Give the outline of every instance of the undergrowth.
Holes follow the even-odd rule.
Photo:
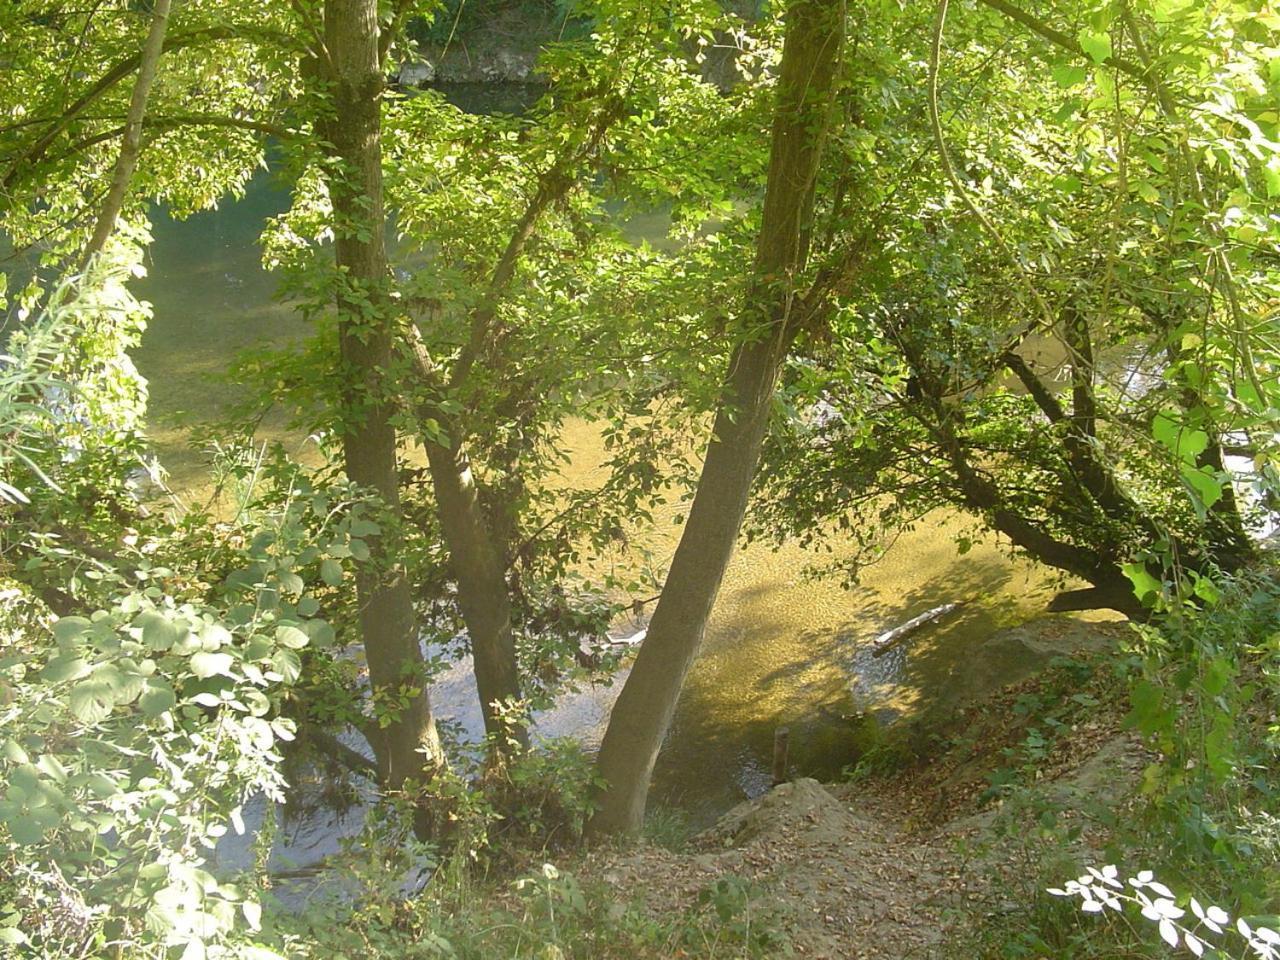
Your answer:
[[[1098,861],[1134,871],[1151,870],[1180,893],[1171,909],[1191,910],[1191,901],[1220,904],[1233,916],[1271,916],[1280,902],[1280,799],[1274,774],[1280,706],[1280,587],[1260,576],[1229,583],[1206,604],[1173,609],[1149,625],[1137,626],[1124,652],[1090,669],[1061,662],[1011,704],[1016,732],[980,799],[997,807],[989,842],[966,852],[975,868],[997,878],[979,910],[969,903],[954,912],[955,929],[944,954],[949,957],[1123,958],[1169,956],[1170,950],[1146,920],[1117,911],[1082,916],[1075,903],[1047,894]],[[1112,739],[1137,735],[1148,757],[1131,788],[1115,770],[1115,797],[1101,798],[1047,788],[1043,782],[1056,754],[1092,720]]]

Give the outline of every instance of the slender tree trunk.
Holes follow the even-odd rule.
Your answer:
[[[90,240],[82,255],[80,270],[84,269],[97,254],[101,253],[114,230],[142,149],[142,135],[148,99],[163,51],[172,0],[155,0],[150,27],[142,52],[128,110],[119,153],[109,188]]]
[[[786,350],[797,276],[806,260],[821,147],[830,122],[832,89],[845,18],[842,0],[793,0],[786,12],[787,26],[773,126],[769,176],[753,283],[745,304],[751,321],[743,325],[749,339],[734,352],[693,504],[640,652],[611,715],[598,760],[598,771],[607,784],[589,828],[593,835],[634,834],[641,829],[651,773],[686,676],[696,656],[725,571],[735,547],[772,406],[777,375]]]
[[[380,60],[377,0],[328,0],[323,18],[334,113],[321,132],[331,151],[328,184],[333,210],[338,289],[336,301],[343,380],[343,452],[348,478],[377,492],[393,518],[400,514],[395,430],[391,418],[395,405],[394,386],[385,381],[393,359],[393,315],[388,297],[389,267],[385,246],[380,143],[383,76]],[[356,580],[359,616],[375,704],[383,719],[372,743],[384,784],[391,790],[430,774],[444,759],[425,686],[423,663],[409,585],[395,561],[395,535],[388,531],[368,540],[371,558],[358,569]]]
[[[521,702],[521,684],[512,625],[512,612],[505,567],[505,542],[485,516],[462,438],[464,426],[431,402],[418,411],[423,422],[432,418],[451,439],[450,445],[433,442],[425,433],[421,437],[428,459],[442,532],[457,587],[459,605],[471,645],[476,683],[486,729],[502,755],[528,747],[528,728],[520,716],[503,711],[503,705]],[[622,101],[610,99],[600,111],[584,141],[557,159],[539,180],[538,187],[516,225],[492,273],[480,303],[472,313],[468,341],[443,384],[417,331],[409,330],[409,354],[423,381],[455,392],[466,384],[474,367],[490,347],[498,326],[499,304],[508,291],[520,261],[544,214],[567,194],[577,181],[573,171],[578,163],[593,155],[611,124],[622,114]]]
[[[500,754],[528,747],[527,728],[521,716],[503,712],[503,705],[520,700],[520,683],[512,626],[512,615],[503,554],[498,550],[480,503],[471,469],[463,450],[430,443],[426,447],[443,537],[449,550],[450,563],[457,585],[459,605],[470,640],[476,683],[487,733],[494,737]]]

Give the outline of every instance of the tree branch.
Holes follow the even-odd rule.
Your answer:
[[[1038,18],[1007,0],[979,0],[983,4],[1022,25],[1051,43],[1081,58],[1088,60],[1092,59],[1074,38],[1050,26]],[[1145,85],[1150,86],[1150,79],[1146,70],[1142,66],[1112,55],[1104,61],[1104,65],[1109,66],[1142,81]]]
[[[9,188],[18,180],[24,167],[28,168],[41,160],[58,136],[86,109],[137,69],[141,63],[142,53],[136,53],[117,62],[56,118],[50,120],[51,127],[12,161],[2,183],[4,188]],[[205,28],[177,36],[166,36],[162,51],[167,53],[217,40],[273,40],[288,45],[295,39],[291,36],[250,24],[230,24]]]
[[[171,0],[156,0],[153,8],[150,27],[139,60],[139,65],[118,155],[109,190],[89,241],[82,255],[79,267],[81,271],[103,250],[115,228],[117,219],[123,207],[130,183],[142,149],[142,129],[151,88],[155,78],[162,53],[171,9]]]

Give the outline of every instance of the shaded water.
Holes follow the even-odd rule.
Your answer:
[[[739,800],[767,789],[773,733],[778,724],[791,726],[791,763],[799,773],[830,778],[855,759],[853,715],[861,711],[904,712],[946,695],[958,673],[975,668],[966,652],[990,633],[1042,611],[1049,595],[1047,577],[1029,564],[1012,563],[988,541],[959,557],[953,543],[961,521],[939,512],[902,536],[880,563],[866,570],[861,587],[853,590],[803,576],[818,555],[790,543],[777,550],[757,544],[739,552],[728,570],[699,661],[691,674],[655,774],[654,799],[683,807],[695,821],[705,821]],[[179,223],[157,215],[149,275],[139,293],[154,304],[154,319],[135,358],[151,390],[152,439],[175,487],[197,496],[208,486],[208,458],[189,444],[191,427],[223,415],[238,398],[235,387],[216,380],[236,352],[259,342],[282,346],[307,334],[307,324],[273,297],[276,279],[261,269],[256,241],[265,218],[285,210],[288,195],[264,173],[254,180],[244,198]],[[543,734],[577,735],[590,745],[598,742],[618,683],[569,696],[538,725]],[[971,600],[960,614],[923,634],[910,648],[873,662],[866,644],[876,634],[942,602]],[[433,687],[433,699],[442,715],[478,732],[479,713],[466,664],[460,664]],[[588,422],[571,423],[565,441],[572,454],[564,481],[577,487],[599,477],[604,456],[597,428]],[[672,520],[683,509],[673,503],[637,536],[664,570],[681,530]],[[304,822],[293,851],[297,860],[332,852],[337,828],[326,819]],[[260,433],[297,450],[304,441],[268,421]],[[976,668],[998,675],[1006,664],[985,661]]]

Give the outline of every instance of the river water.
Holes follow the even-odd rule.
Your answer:
[[[767,789],[774,729],[783,724],[791,728],[791,761],[796,773],[832,778],[856,758],[859,733],[849,717],[867,711],[896,716],[947,696],[961,674],[979,669],[999,675],[1001,663],[973,664],[966,652],[997,629],[1035,616],[1050,597],[1050,580],[1041,568],[1011,561],[988,540],[960,557],[953,544],[961,519],[939,512],[902,536],[855,590],[805,576],[805,568],[822,556],[789,543],[777,550],[757,544],[739,551],[728,571],[698,662],[689,679],[655,774],[653,804],[680,807],[694,822],[704,822],[734,803]],[[244,197],[179,223],[157,212],[149,269],[139,293],[154,305],[154,318],[134,358],[150,387],[150,435],[175,488],[191,498],[201,496],[210,483],[207,453],[191,446],[191,430],[224,414],[238,398],[237,387],[219,378],[236,352],[256,344],[284,345],[307,335],[307,323],[274,297],[277,279],[261,269],[256,241],[265,219],[286,209],[288,194],[264,172],[251,183]],[[596,745],[616,690],[598,686],[568,696],[538,724],[542,735],[571,735]],[[872,661],[866,644],[874,635],[936,605],[955,600],[971,601],[959,614],[924,633],[905,650]],[[465,662],[437,681],[431,695],[440,714],[476,732],[480,716]],[[594,424],[571,423],[565,439],[572,453],[564,481],[578,486],[601,474],[604,454]],[[303,823],[280,862],[304,861],[332,851],[335,834],[351,826],[322,819]],[[670,559],[678,534],[675,503],[636,535],[662,566]],[[305,441],[268,420],[259,435],[301,449]],[[660,216],[642,229],[661,230]],[[637,625],[620,623],[617,632],[626,633]]]

